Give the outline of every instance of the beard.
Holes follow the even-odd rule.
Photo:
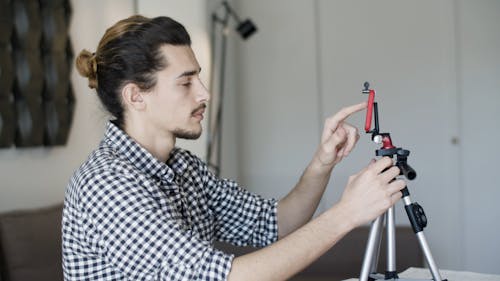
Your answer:
[[[202,132],[202,128],[201,127],[197,130],[189,130],[178,128],[177,128],[173,131],[173,135],[177,138],[190,140],[194,140],[199,138],[201,136]],[[204,109],[208,106],[205,104],[201,104],[200,106],[193,110],[191,114],[193,115],[200,111]]]
[[[191,140],[195,140],[199,138],[201,136],[202,132],[202,130],[201,129],[196,131],[194,130],[191,131],[182,129],[175,129],[173,133],[176,138]]]

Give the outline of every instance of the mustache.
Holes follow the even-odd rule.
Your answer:
[[[193,115],[200,110],[204,109],[208,106],[206,104],[202,104],[194,110],[192,111],[192,115]]]

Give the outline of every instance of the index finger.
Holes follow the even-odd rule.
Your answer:
[[[347,107],[346,107],[342,109],[336,114],[332,117],[332,120],[334,124],[338,124],[354,113],[362,110],[366,108],[367,107],[367,103],[366,101],[361,103]]]
[[[376,163],[372,164],[370,168],[374,170],[377,174],[379,174],[385,169],[393,165],[394,164],[393,159],[387,156],[385,156],[383,157],[375,162]]]

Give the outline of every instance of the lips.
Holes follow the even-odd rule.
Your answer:
[[[203,109],[200,109],[194,112],[193,115],[203,115],[205,111],[204,107]]]
[[[192,115],[195,117],[199,117],[199,118],[203,119],[203,115],[205,112],[206,105],[204,104],[198,108],[197,109],[193,111]]]

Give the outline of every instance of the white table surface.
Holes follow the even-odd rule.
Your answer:
[[[443,279],[447,279],[449,281],[500,281],[500,275],[494,275],[462,271],[440,270],[440,274]],[[428,268],[409,268],[398,275],[400,279],[404,278],[409,280],[417,278],[422,279],[432,280],[432,276]],[[355,281],[359,279],[353,278],[344,281]]]

